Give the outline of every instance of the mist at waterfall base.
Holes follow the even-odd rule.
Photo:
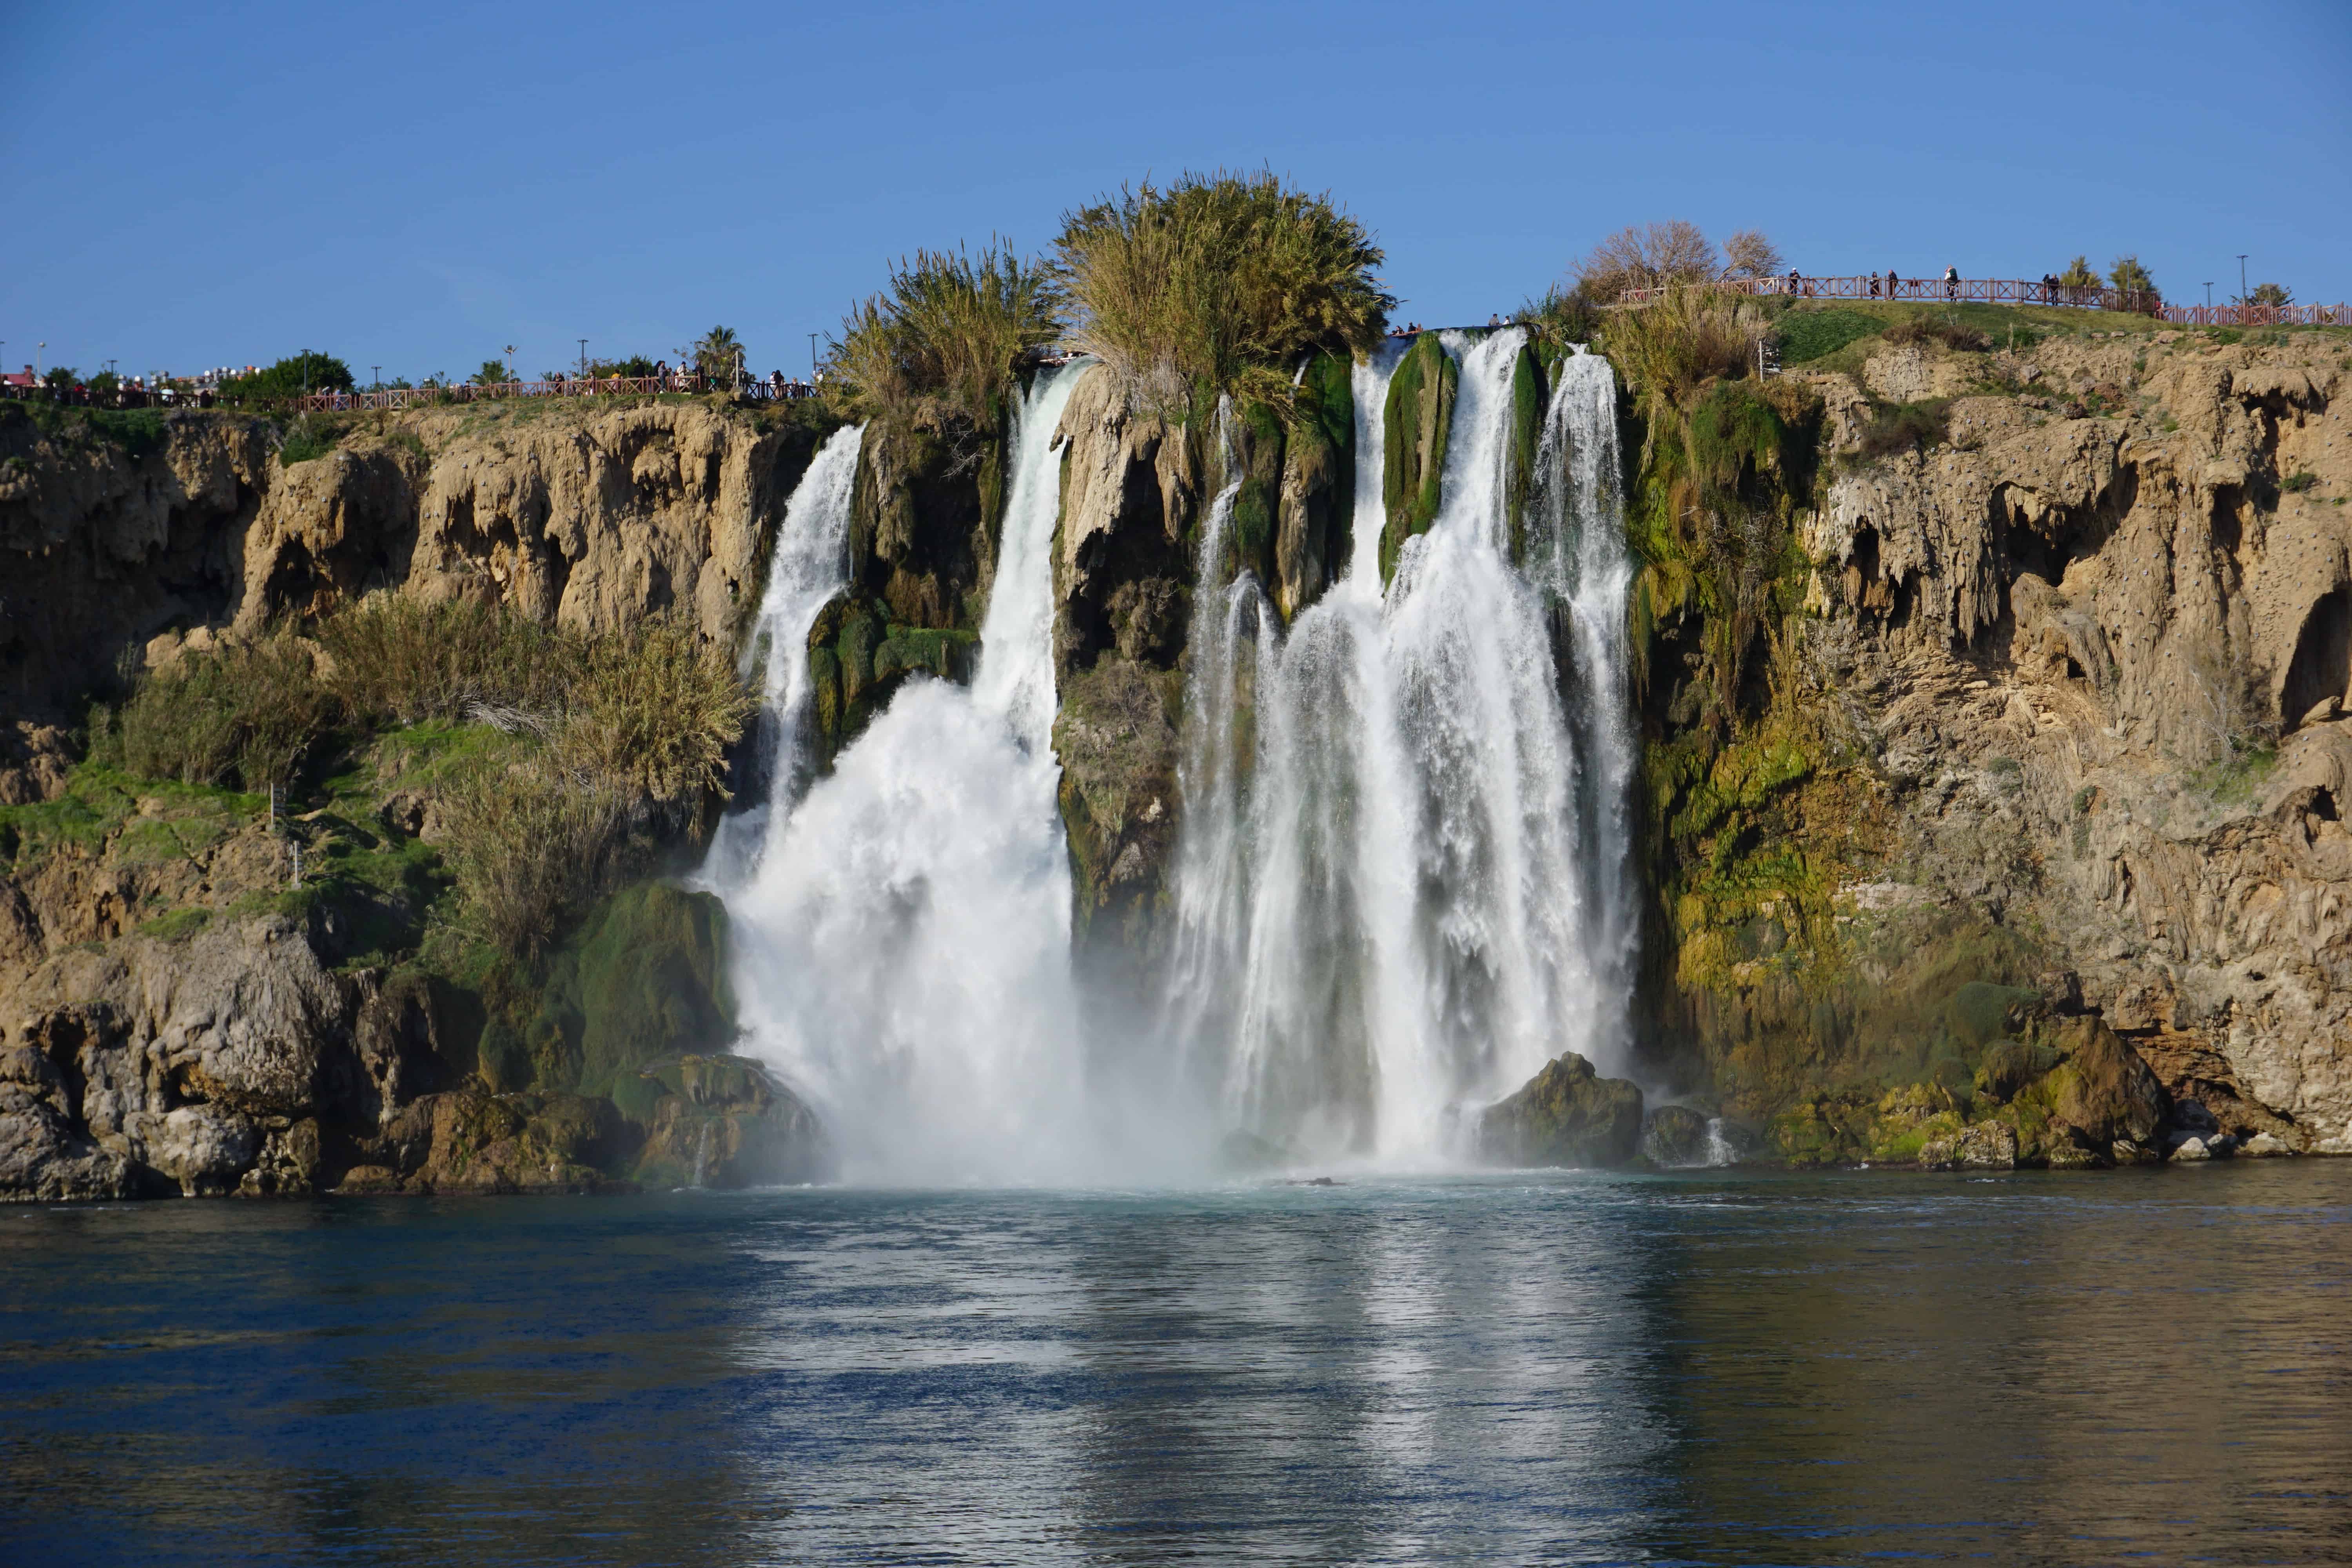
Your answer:
[[[1192,1179],[1250,1164],[1434,1168],[1464,1156],[1469,1117],[1566,1049],[1625,1072],[1633,946],[1624,629],[1627,564],[1616,493],[1615,381],[1605,361],[1579,353],[1557,362],[1517,549],[1508,508],[1514,376],[1525,333],[1444,338],[1461,374],[1438,515],[1381,582],[1385,401],[1397,348],[1355,367],[1356,497],[1350,552],[1337,582],[1286,630],[1254,574],[1226,564],[1237,478],[1206,508],[1188,663],[1166,990],[1142,1005],[1083,992],[1071,960],[1071,883],[1055,790],[1052,550],[1059,506],[1058,422],[1087,363],[1041,374],[1019,405],[997,565],[971,688],[919,677],[814,783],[797,753],[808,696],[806,632],[844,581],[857,436],[845,431],[823,450],[789,507],[762,611],[764,798],[724,826],[706,879],[729,900],[744,1042],[819,1110],[852,1182],[1048,1184]]]

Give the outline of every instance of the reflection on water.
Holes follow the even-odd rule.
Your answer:
[[[226,1203],[0,1211],[0,1537],[10,1561],[522,1563],[1471,1561],[1849,1562],[1881,1554],[2004,1561],[2352,1561],[2352,1163],[2280,1163],[2084,1176],[1612,1179],[1580,1175],[1125,1194],[803,1192],[586,1201]]]

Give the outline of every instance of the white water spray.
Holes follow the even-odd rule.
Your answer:
[[[768,847],[751,881],[731,899],[740,1010],[752,1051],[772,1062],[828,1123],[851,1179],[930,1182],[1050,1180],[1085,1170],[1090,1139],[1069,955],[1071,892],[1050,738],[1053,715],[1051,548],[1060,494],[1055,433],[1080,369],[1042,372],[1018,410],[1000,556],[973,688],[916,678],[796,805],[779,796]]]

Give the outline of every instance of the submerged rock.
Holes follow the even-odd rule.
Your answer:
[[[1514,1166],[1616,1166],[1633,1159],[1643,1122],[1643,1097],[1639,1088],[1628,1080],[1599,1077],[1590,1061],[1571,1051],[1553,1059],[1515,1094],[1487,1109],[1479,1121],[1478,1144],[1481,1156],[1492,1163]]]

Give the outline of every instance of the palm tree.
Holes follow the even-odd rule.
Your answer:
[[[716,326],[690,346],[689,352],[698,371],[715,384],[724,379],[730,388],[740,388],[745,360],[743,346],[732,330],[723,326]]]

